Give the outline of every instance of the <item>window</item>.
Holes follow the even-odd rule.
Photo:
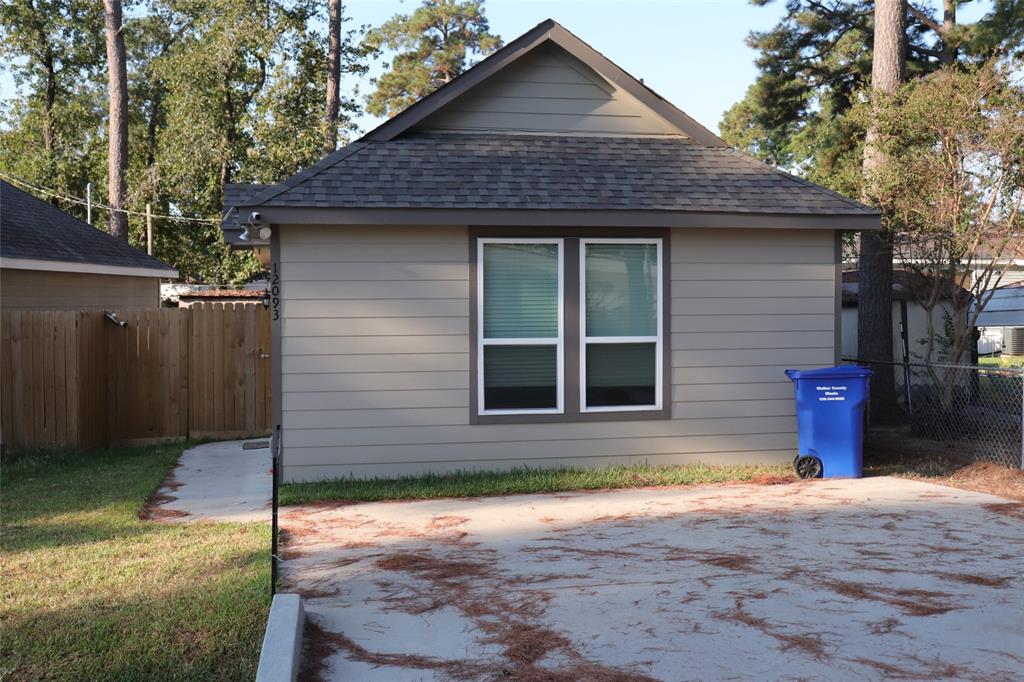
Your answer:
[[[472,251],[476,266],[471,298],[475,316],[470,421],[477,424],[652,419],[670,418],[665,376],[668,360],[664,345],[666,312],[664,295],[669,265],[663,259],[668,230],[648,229],[624,239],[610,228],[569,228],[558,238],[548,238],[545,228],[524,229],[524,234],[511,236],[502,228],[483,227],[471,229]]]
[[[661,240],[583,239],[580,244],[580,412],[651,410],[661,408],[662,383]]]
[[[499,414],[562,413],[564,388],[563,317],[563,242],[559,239],[479,239],[477,258],[477,316],[478,320],[477,379],[478,413],[482,415]]]

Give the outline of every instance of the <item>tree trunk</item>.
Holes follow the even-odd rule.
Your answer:
[[[127,189],[125,177],[128,159],[127,81],[124,39],[122,29],[122,8],[120,0],[104,0],[106,44],[108,67],[109,118],[108,127],[108,202],[111,208],[109,230],[112,235],[124,241],[128,240],[128,216],[123,211]]]
[[[53,119],[53,110],[56,98],[56,78],[53,55],[47,48],[44,59],[44,67],[46,71],[46,80],[43,116],[43,142],[49,161],[54,150],[55,144],[55,135]]]
[[[891,232],[862,232],[860,242],[858,313],[858,355],[861,359],[880,361],[871,367],[875,372],[870,387],[870,414],[874,423],[890,423],[898,419],[893,360],[892,288],[893,266],[893,249]],[[875,8],[872,87],[875,92],[889,93],[896,90],[905,79],[905,56],[906,42],[905,19],[906,9],[904,0],[876,0]],[[871,175],[885,163],[884,155],[874,144],[878,134],[877,130],[869,128],[866,138],[863,167],[866,175],[865,199],[871,201]]]
[[[942,46],[940,57],[940,63],[944,66],[948,66],[954,64],[957,58],[958,47],[952,43],[952,35],[956,25],[956,18],[957,0],[944,0],[944,6],[942,30],[939,34],[941,40]]]
[[[328,67],[326,93],[324,154],[328,154],[336,150],[337,146],[339,109],[340,104],[339,100],[341,49],[341,0],[329,0],[329,26]]]

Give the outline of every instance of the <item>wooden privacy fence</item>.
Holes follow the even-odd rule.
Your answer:
[[[42,447],[58,444],[93,447],[128,441],[192,437],[232,438],[266,434],[270,429],[271,399],[270,312],[258,304],[216,303],[177,309],[117,310],[116,318],[128,324],[120,326],[100,311],[3,311],[0,315],[0,432],[6,447]]]

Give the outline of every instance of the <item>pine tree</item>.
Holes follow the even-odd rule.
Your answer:
[[[386,50],[397,52],[381,76],[373,80],[376,90],[367,97],[367,111],[372,114],[392,116],[455,78],[470,66],[475,55],[487,56],[501,46],[501,39],[490,32],[482,0],[423,0],[423,4],[410,14],[395,16],[381,26],[369,32],[364,43],[367,49],[379,55]]]

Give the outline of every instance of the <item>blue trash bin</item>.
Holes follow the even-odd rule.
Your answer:
[[[785,373],[795,383],[798,429],[799,453],[793,463],[800,478],[832,477],[861,477],[864,411],[868,396],[868,383],[872,370],[854,365],[841,365],[833,367],[805,370],[788,369]]]

